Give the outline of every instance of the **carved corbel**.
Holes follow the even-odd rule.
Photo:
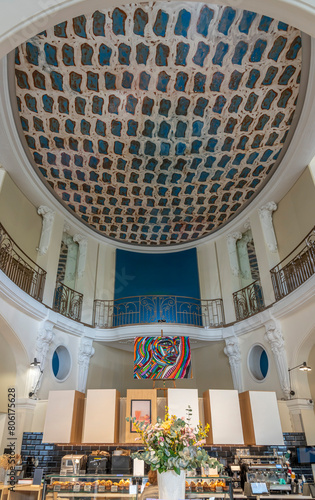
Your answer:
[[[285,342],[280,328],[275,321],[271,321],[264,325],[266,330],[265,338],[270,345],[274,358],[281,387],[284,394],[287,399],[290,397],[290,384],[289,377],[288,366],[285,348]]]
[[[233,382],[234,388],[239,392],[243,392],[243,383],[241,363],[241,353],[239,345],[239,341],[237,337],[233,336],[234,337],[229,337],[225,339],[226,347],[224,348],[224,352],[229,360]]]
[[[78,367],[79,365],[78,374],[78,391],[85,393],[87,380],[90,361],[91,357],[95,354],[95,350],[92,345],[93,344],[93,340],[89,338],[83,337],[81,341],[78,358]]]

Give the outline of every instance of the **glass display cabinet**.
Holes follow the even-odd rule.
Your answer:
[[[55,474],[46,476],[43,491],[43,500],[60,500],[65,499],[69,500],[82,499],[113,498],[120,500],[127,498],[131,500],[139,500],[141,494],[147,482],[147,476],[117,475],[61,475]],[[233,499],[232,483],[230,477],[220,476],[204,477],[200,476],[186,477],[186,498],[191,499],[195,498],[206,499],[212,497]]]

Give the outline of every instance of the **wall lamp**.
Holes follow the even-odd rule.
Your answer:
[[[40,382],[43,374],[43,370],[42,372],[40,361],[38,361],[36,357],[35,357],[33,361],[30,364],[30,366],[35,368],[39,368],[39,373],[36,384],[35,385],[33,391],[29,392],[29,398],[36,399],[37,399],[37,392],[39,388]]]
[[[295,395],[295,390],[294,392],[291,388],[291,381],[290,372],[296,369],[299,369],[300,371],[307,372],[311,371],[312,369],[310,366],[309,367],[305,361],[304,362],[292,368],[290,368],[288,369],[289,375],[290,393],[290,398]]]

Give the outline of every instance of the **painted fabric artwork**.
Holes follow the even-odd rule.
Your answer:
[[[177,336],[173,337],[166,337],[139,337],[135,338],[134,349],[134,379],[173,379],[192,378],[191,367],[191,357],[190,342],[188,337]]]

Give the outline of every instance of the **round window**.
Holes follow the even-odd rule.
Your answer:
[[[70,372],[71,366],[71,359],[70,354],[68,350],[65,346],[59,345],[55,350],[52,357],[52,369],[54,375],[58,381],[62,381],[66,379]]]
[[[256,380],[261,381],[265,379],[267,375],[269,367],[268,355],[264,348],[260,345],[256,343],[251,349],[249,353],[248,360],[248,364],[249,370],[251,374]]]

